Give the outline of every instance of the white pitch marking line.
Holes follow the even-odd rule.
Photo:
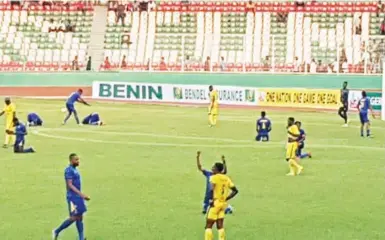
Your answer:
[[[100,143],[115,144],[129,145],[148,146],[153,146],[174,147],[191,147],[210,148],[214,147],[225,148],[249,148],[272,147],[274,146],[262,145],[219,145],[210,145],[204,144],[206,145],[196,144],[181,144],[167,143],[145,142],[113,141],[101,140],[95,139],[81,138],[67,137],[42,133],[36,133],[36,135],[45,137],[50,138],[65,140],[77,141],[88,142]]]
[[[66,140],[74,140],[87,142],[108,143],[124,144],[131,145],[154,146],[195,147],[219,147],[223,148],[227,147],[234,148],[240,147],[241,148],[268,148],[275,147],[278,145],[284,146],[285,142],[271,142],[260,144],[251,141],[243,140],[227,139],[209,138],[199,137],[198,140],[215,140],[220,141],[229,140],[235,142],[249,142],[249,145],[229,145],[219,144],[215,145],[187,144],[162,143],[150,142],[133,142],[111,141],[83,138],[79,138],[67,137],[56,135],[41,133],[37,133],[33,132],[37,135],[53,138],[61,139]],[[339,145],[315,144],[311,144],[311,148],[321,148],[325,149],[330,148],[349,149],[372,150],[378,150],[385,151],[384,147],[355,146],[353,145]],[[132,135],[136,134],[138,136],[149,136],[171,138],[196,139],[195,137],[183,136],[161,135],[157,134],[145,133],[118,133],[121,135]],[[102,132],[86,130],[72,129],[54,129],[44,128],[43,130],[56,130],[63,131],[67,130],[74,132],[94,133],[101,134],[115,134],[119,132]]]

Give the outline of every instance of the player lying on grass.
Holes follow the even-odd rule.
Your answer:
[[[87,125],[98,125],[100,126],[105,124],[101,121],[99,114],[95,112],[96,113],[92,113],[83,119],[82,124]]]
[[[202,166],[200,160],[201,153],[199,150],[197,153],[197,164],[198,170],[200,170],[205,177],[206,179],[206,187],[205,196],[203,202],[203,208],[202,213],[205,214],[206,214],[208,208],[210,203],[209,202],[212,196],[210,195],[212,190],[211,188],[210,190],[210,185],[209,180],[210,178],[213,174],[213,172],[202,168]],[[227,170],[226,161],[224,156],[222,156],[222,162],[224,167],[222,172],[223,174],[227,174]],[[233,208],[229,205],[225,210],[226,215],[227,214],[231,214],[233,212]]]
[[[21,123],[20,124],[19,120],[16,118],[13,119],[14,127],[15,127],[14,130],[6,130],[7,134],[16,135],[16,139],[14,145],[14,153],[34,153],[35,151],[32,147],[28,148],[24,148],[25,140],[25,136],[27,135],[27,131],[25,126]]]
[[[366,92],[364,91],[362,91],[362,98],[360,99],[357,107],[358,107],[360,122],[361,120],[361,125],[360,129],[361,137],[364,137],[364,129],[366,129],[366,136],[369,137],[370,137],[370,121],[368,115],[369,111],[370,111],[374,119],[375,117],[372,107],[370,101],[370,100],[367,96]]]
[[[32,113],[28,114],[27,118],[28,126],[42,126],[43,122],[41,118],[35,113]]]
[[[261,113],[261,118],[258,119],[256,123],[256,130],[257,132],[256,141],[269,141],[269,134],[272,129],[271,126],[271,121],[266,117],[266,113],[267,112],[263,111]]]
[[[68,98],[66,102],[66,108],[68,113],[65,119],[64,120],[63,125],[66,124],[66,123],[73,113],[75,118],[77,124],[81,124],[80,123],[77,112],[75,108],[75,103],[78,102],[82,103],[85,105],[90,106],[88,103],[81,98],[83,91],[82,89],[78,89],[77,91],[72,93]]]
[[[205,230],[205,240],[213,240],[213,234],[212,229],[214,224],[216,224],[218,231],[218,240],[225,240],[224,220],[225,214],[228,204],[227,202],[238,194],[238,191],[234,184],[231,180],[227,175],[223,174],[225,167],[223,163],[217,163],[213,164],[212,171],[213,174],[210,178],[209,182],[210,196],[211,196],[209,209],[207,211],[207,216]]]
[[[305,146],[305,142],[306,136],[305,132],[301,127],[302,125],[300,121],[296,121],[295,124],[298,128],[299,130],[298,145],[296,155],[299,159],[302,159],[307,157],[311,158],[312,156],[310,152],[306,153],[306,152],[302,154],[302,150],[303,150]]]

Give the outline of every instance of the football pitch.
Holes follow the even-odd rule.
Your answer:
[[[107,125],[101,127],[77,126],[72,118],[65,127],[61,125],[64,115],[60,110],[64,101],[16,99],[18,117],[24,122],[28,112],[39,112],[45,123],[45,127],[30,129],[26,145],[36,147],[37,154],[13,154],[12,149],[1,149],[0,190],[0,240],[48,240],[51,233],[67,216],[67,207],[65,199],[64,169],[68,164],[68,154],[75,151],[80,157],[80,171],[82,176],[83,192],[91,197],[85,219],[85,233],[89,240],[203,240],[205,219],[201,211],[206,178],[196,169],[196,150],[202,151],[203,167],[208,168],[224,154],[227,159],[229,175],[240,191],[238,196],[230,202],[235,209],[234,214],[226,217],[225,225],[228,240],[370,240],[385,239],[385,191],[384,187],[385,157],[385,123],[379,120],[373,120],[373,138],[359,138],[358,115],[350,112],[351,124],[348,128],[341,128],[342,120],[334,113],[311,113],[283,111],[268,111],[268,117],[274,122],[270,143],[255,143],[255,121],[259,116],[260,110],[242,109],[221,109],[218,126],[214,128],[207,127],[207,107],[146,106],[117,103],[93,103],[91,107],[77,105],[81,118],[92,112],[98,112]],[[306,149],[312,152],[314,158],[302,160],[302,164],[305,168],[303,175],[296,177],[285,176],[289,169],[285,160],[286,119],[291,116],[301,121],[307,134]],[[76,240],[76,226],[72,226],[61,234],[60,240]]]

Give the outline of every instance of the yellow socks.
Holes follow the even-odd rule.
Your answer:
[[[8,145],[10,141],[10,135],[9,134],[5,134],[5,140],[4,145]]]
[[[218,116],[217,115],[213,115],[213,124],[211,125],[215,125],[213,126],[217,125],[217,118]]]
[[[303,167],[297,163],[297,161],[293,159],[289,159],[289,164],[290,174],[296,175],[300,173],[302,171]]]
[[[211,113],[209,116],[209,123],[210,125],[214,125],[214,117]]]
[[[206,229],[205,232],[205,240],[213,240],[213,234],[212,229]]]
[[[225,240],[225,231],[222,227],[222,229],[219,229],[218,232],[218,236],[219,238],[217,239],[221,240]]]
[[[9,135],[9,143],[10,145],[14,145],[15,141],[15,135]]]

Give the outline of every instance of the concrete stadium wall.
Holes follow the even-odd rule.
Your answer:
[[[381,89],[381,76],[336,75],[305,75],[267,74],[235,74],[229,73],[225,74],[215,73],[211,74],[203,73],[150,73],[146,72],[140,73],[83,73],[0,73],[0,96],[27,96],[44,97],[65,96],[78,87],[82,87],[85,91],[85,96],[91,96],[91,87],[93,81],[134,82],[141,83],[182,84],[238,86],[243,87],[247,86],[251,87],[268,88],[305,88],[340,89],[342,82],[348,81],[350,89],[356,89],[377,90]]]

